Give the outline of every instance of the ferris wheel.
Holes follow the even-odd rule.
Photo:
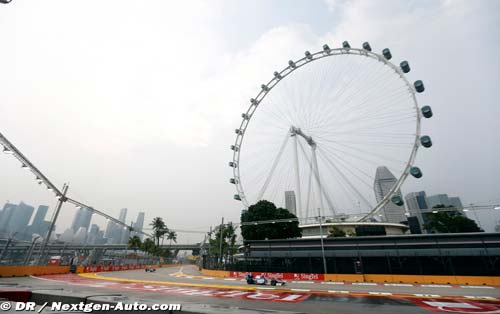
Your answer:
[[[233,158],[229,165],[233,170],[233,176],[229,181],[236,186],[237,193],[233,197],[247,207],[261,200],[267,200],[293,211],[300,219],[317,215],[317,209],[322,209],[324,214],[334,216],[345,214],[360,213],[359,220],[365,220],[374,216],[385,206],[403,206],[403,200],[399,190],[406,178],[410,175],[416,178],[422,177],[422,172],[414,163],[418,147],[432,147],[431,137],[421,134],[421,117],[430,118],[433,114],[429,106],[419,107],[416,94],[424,91],[424,83],[418,79],[412,85],[404,75],[410,72],[410,64],[404,60],[397,66],[391,62],[392,56],[390,49],[383,49],[382,54],[373,53],[370,44],[365,42],[362,49],[353,48],[345,41],[341,48],[334,49],[325,44],[320,52],[312,53],[306,51],[304,57],[296,61],[290,60],[283,70],[274,72],[273,78],[266,84],[262,84],[257,96],[251,99],[248,110],[243,113],[240,127],[235,130],[236,138],[232,146]],[[386,184],[382,195],[374,186],[378,184]],[[382,168],[389,175],[381,178],[378,174]]]

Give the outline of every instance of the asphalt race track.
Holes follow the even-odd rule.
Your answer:
[[[0,278],[0,285],[16,283],[19,287],[28,287],[34,290],[51,289],[63,289],[65,294],[75,293],[92,295],[99,294],[118,294],[139,300],[146,300],[160,303],[209,304],[223,308],[231,308],[236,314],[237,308],[246,309],[273,310],[300,313],[364,313],[368,310],[373,313],[423,313],[436,312],[459,313],[500,313],[500,287],[476,286],[428,285],[368,283],[317,282],[307,281],[289,281],[284,287],[259,286],[249,285],[241,279],[208,277],[203,275],[193,266],[185,266],[162,268],[153,273],[137,270],[75,275],[71,274],[16,278]]]

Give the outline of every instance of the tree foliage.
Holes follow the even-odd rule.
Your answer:
[[[210,254],[219,257],[222,255],[231,255],[231,256],[235,254],[237,249],[235,246],[236,238],[235,227],[231,224],[222,226],[222,230],[220,227],[216,230],[214,239],[211,238],[209,241],[210,249]],[[221,241],[221,235],[222,237],[222,244]],[[222,251],[221,248],[221,243],[222,245]]]
[[[246,240],[282,239],[301,237],[301,229],[297,226],[299,225],[298,221],[293,221],[291,222],[287,222],[252,225],[241,225],[242,236]],[[269,220],[292,219],[296,219],[297,217],[286,209],[278,208],[271,202],[264,200],[262,200],[249,207],[247,211],[243,212],[241,216],[241,222],[244,223]]]
[[[431,213],[427,214],[427,222],[424,226],[425,229],[432,233],[455,233],[476,232],[480,232],[484,231],[480,229],[474,220],[468,218],[464,215],[457,211],[450,210],[452,211],[439,211],[436,213]],[[446,206],[442,205],[437,205],[432,208],[446,208]]]
[[[159,240],[162,236],[168,232],[168,229],[165,223],[161,217],[155,217],[151,223],[150,224],[150,225],[153,229],[153,233],[155,242],[159,247]]]

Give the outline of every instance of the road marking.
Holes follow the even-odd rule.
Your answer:
[[[462,288],[471,288],[486,289],[495,289],[495,287],[487,286],[459,286]]]
[[[234,281],[238,279],[232,278],[224,278],[224,280],[230,281]]]
[[[194,277],[190,276],[186,276],[186,278],[192,279]]]
[[[371,286],[375,286],[378,284],[376,283],[371,283],[361,282],[359,283],[352,283],[352,285],[356,285]]]
[[[349,294],[349,291],[342,291],[328,290],[329,293],[333,293],[344,294]]]
[[[428,298],[432,298],[441,297],[440,295],[428,294],[412,294],[415,296]]]
[[[293,291],[308,292],[311,290],[309,289],[303,289],[293,288],[289,290]]]
[[[386,283],[383,285],[388,286],[393,286],[408,287],[413,287],[413,284],[404,284],[390,283]]]
[[[274,290],[277,288],[269,287],[256,287],[256,289],[258,289],[261,290],[259,289],[266,290]]]
[[[488,296],[464,296],[465,298],[472,299],[478,299],[493,300],[497,300],[497,298]]]
[[[336,285],[343,285],[346,283],[342,282],[321,282],[321,284],[325,284]]]
[[[443,288],[449,288],[453,286],[449,285],[444,285],[434,284],[424,285],[424,284],[419,286],[424,287],[428,287]]]
[[[312,281],[292,281],[292,283],[302,283],[313,284],[316,282]]]
[[[380,295],[384,296],[393,295],[392,293],[384,292],[368,292],[368,294],[373,295]]]
[[[211,277],[202,277],[202,279],[207,280],[211,280],[215,278]]]

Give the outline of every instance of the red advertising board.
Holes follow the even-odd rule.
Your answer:
[[[99,272],[114,271],[129,270],[138,269],[142,269],[146,267],[145,265],[121,265],[123,266],[111,265],[105,266],[101,265],[98,265],[94,266],[85,266],[84,271],[85,272]]]
[[[324,274],[302,273],[280,273],[258,272],[238,272],[230,271],[230,277],[237,278],[245,278],[247,274],[251,274],[254,276],[262,275],[268,278],[273,278],[287,280],[324,280]]]

